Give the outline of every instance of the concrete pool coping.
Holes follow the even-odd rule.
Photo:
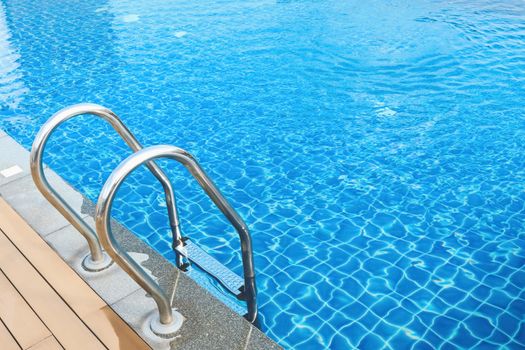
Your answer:
[[[0,129],[0,172],[7,170],[0,174],[0,195],[90,286],[127,323],[151,346],[156,349],[279,349],[280,347],[263,333],[221,302],[119,223],[113,220],[112,227],[116,237],[124,249],[152,275],[171,298],[173,306],[186,318],[176,338],[168,341],[153,336],[145,322],[151,313],[156,311],[155,303],[132,279],[115,264],[106,270],[96,273],[87,272],[81,266],[81,262],[88,252],[87,243],[78,231],[64,219],[54,207],[44,199],[32,181],[29,169],[29,152],[8,135]],[[93,213],[94,205],[47,166],[45,170],[50,183],[87,222],[94,227]]]

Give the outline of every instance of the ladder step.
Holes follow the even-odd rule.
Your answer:
[[[197,245],[189,240],[185,240],[185,246],[180,245],[175,248],[176,251],[185,257],[218,280],[223,286],[236,296],[240,295],[245,281],[239,276],[218,261],[203,250]]]

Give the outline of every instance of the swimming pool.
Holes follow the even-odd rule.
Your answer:
[[[171,143],[192,152],[252,229],[263,330],[285,348],[305,349],[390,348],[524,348],[525,342],[525,7],[523,1],[367,1],[210,1],[194,2],[159,0],[117,1],[3,0],[0,19],[0,126],[28,149],[41,124],[61,107],[80,102],[95,102],[113,109],[145,145]],[[49,144],[47,163],[91,199],[96,200],[103,180],[129,152],[108,126],[92,117],[61,126]],[[161,162],[175,182],[184,233],[219,260],[240,274],[239,242],[236,235],[187,174],[173,163]],[[169,259],[173,258],[161,188],[146,171],[135,173],[115,201],[114,215]]]

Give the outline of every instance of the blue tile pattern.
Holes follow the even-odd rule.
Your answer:
[[[525,343],[525,8],[521,0],[327,1],[260,0],[234,1],[126,0],[4,0],[0,4],[0,126],[28,148],[41,124],[58,109],[77,102],[97,102],[113,109],[145,145],[171,143],[192,151],[250,226],[253,233],[262,323],[266,333],[288,349],[456,349],[524,349]],[[129,152],[109,127],[100,121],[85,117],[59,128],[50,143],[46,162],[93,200],[111,171]],[[168,168],[177,190],[184,233],[228,268],[241,275],[238,238],[183,169],[174,165]],[[168,258],[172,259],[165,206],[159,185],[142,169],[120,190],[113,214]],[[221,289],[193,270],[192,275],[218,294]],[[224,301],[235,307],[243,306],[223,295]]]

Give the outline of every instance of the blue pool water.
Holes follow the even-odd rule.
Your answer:
[[[522,0],[491,1],[292,1],[79,0],[2,0],[0,10],[0,127],[28,148],[41,124],[61,107],[80,102],[95,102],[115,110],[144,145],[173,144],[192,151],[252,229],[263,331],[287,349],[382,349],[525,348],[525,4]],[[93,118],[80,118],[60,128],[52,139],[46,161],[77,188],[95,201],[106,176],[129,152],[107,125]],[[175,181],[184,233],[240,275],[239,238],[184,170],[173,163],[161,162]],[[121,191],[113,214],[169,259],[173,259],[161,187],[144,171],[138,171]]]

